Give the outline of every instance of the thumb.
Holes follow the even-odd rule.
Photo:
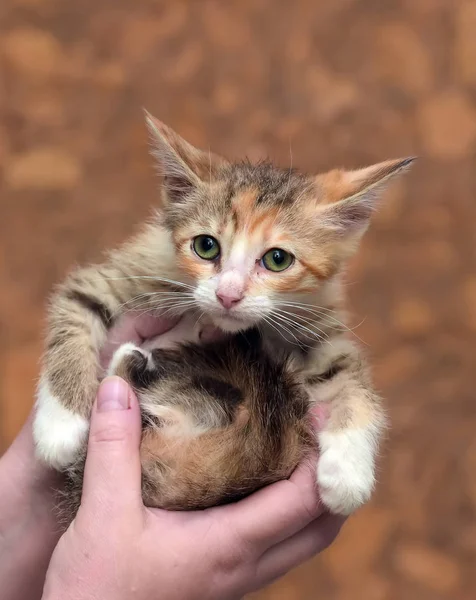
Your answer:
[[[141,468],[139,450],[141,431],[141,418],[137,398],[128,384],[120,377],[108,377],[101,383],[92,412],[87,456],[86,460],[81,508],[86,512],[92,511],[93,514],[121,517],[132,510],[139,510],[143,507],[141,493]]]

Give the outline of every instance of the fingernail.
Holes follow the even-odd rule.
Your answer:
[[[130,407],[129,402],[129,386],[124,380],[118,377],[107,377],[101,384],[97,396],[97,408],[98,412],[105,412],[122,410],[126,410]]]

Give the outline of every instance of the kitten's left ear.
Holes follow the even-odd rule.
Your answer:
[[[371,215],[380,196],[390,180],[409,169],[416,157],[410,158],[391,160],[353,171],[335,170],[325,174],[317,176],[315,180],[317,186],[319,215],[323,220],[323,224],[329,228],[344,235],[349,234],[358,236],[364,233],[369,223]]]
[[[164,178],[164,186],[166,194],[166,200],[173,202],[180,202],[185,200],[189,192],[203,183],[208,183],[214,179],[219,169],[227,165],[226,160],[210,152],[199,150],[187,142],[169,127],[145,111],[146,122],[152,138],[153,153],[159,164],[160,173]]]

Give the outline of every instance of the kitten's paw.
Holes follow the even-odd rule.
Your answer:
[[[125,343],[119,347],[117,351],[114,354],[108,368],[108,375],[110,376],[117,375],[123,377],[129,370],[132,366],[138,368],[142,367],[144,369],[153,370],[155,366],[153,361],[152,354],[150,351],[137,346],[132,343]]]
[[[46,381],[42,380],[38,388],[37,396],[36,409],[33,426],[33,435],[36,446],[37,455],[46,463],[58,470],[64,469],[74,461],[79,451],[87,439],[89,424],[88,420],[65,407],[61,400],[52,394]]]
[[[345,515],[349,515],[370,499],[374,487],[375,453],[376,449],[374,436],[368,431],[364,429],[336,432],[322,432],[319,437],[320,449],[321,453],[317,465],[317,480],[320,496],[323,502],[332,513]]]

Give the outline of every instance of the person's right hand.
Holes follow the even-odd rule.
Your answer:
[[[137,400],[126,383],[117,377],[106,379],[101,385],[92,416],[82,501],[77,516],[57,545],[48,568],[43,600],[155,600],[231,600],[262,587],[327,547],[335,538],[343,522],[342,518],[323,513],[316,491],[314,469],[310,464],[300,466],[289,479],[273,484],[234,504],[195,512],[172,512],[144,507],[141,496],[141,470],[139,454],[140,432],[140,415]]]

